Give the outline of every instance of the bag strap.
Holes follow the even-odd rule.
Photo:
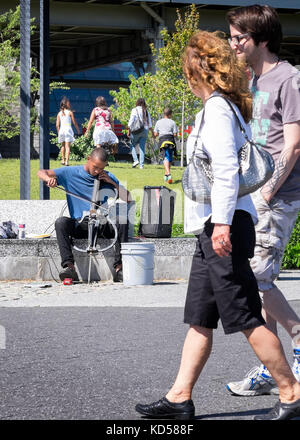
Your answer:
[[[204,121],[204,117],[205,107],[203,107],[203,110],[200,123],[199,126],[195,141],[194,145],[194,149],[189,162],[191,161],[196,151],[198,139],[199,139],[199,135]],[[207,154],[204,151],[202,152],[205,154]]]
[[[249,141],[248,135],[247,135],[245,127],[243,126],[241,121],[239,117],[234,108],[229,100],[222,96],[228,104],[230,107],[235,116],[239,126],[240,130],[244,136],[247,141]]]
[[[224,99],[227,103],[232,111],[238,123],[239,128],[246,140],[246,141],[250,142],[245,128],[242,124],[239,117],[230,101],[222,95],[220,94],[216,94],[218,95],[213,95],[208,98],[207,101],[215,97],[220,97]],[[202,116],[197,134],[194,146],[194,150],[191,156],[190,161],[191,161],[194,155],[196,150],[200,132],[204,121],[205,107],[204,105]],[[207,156],[207,154],[202,150],[205,155]]]
[[[216,95],[214,95],[209,97],[208,99],[210,99],[216,97],[220,97],[224,99],[227,103],[232,111],[238,123],[240,130],[244,136],[247,141],[249,141],[248,135],[247,135],[245,127],[242,125],[241,121],[232,104],[229,100],[222,95],[220,94]]]
[[[143,121],[141,121],[139,114],[138,108],[136,106],[136,112],[139,122],[144,125]]]

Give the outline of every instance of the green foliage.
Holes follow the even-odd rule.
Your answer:
[[[11,58],[18,57],[20,52],[20,8],[18,5],[15,11],[10,10],[1,15],[0,16],[0,34],[1,44],[6,44],[9,42],[8,48],[9,46],[10,56]],[[35,30],[35,26],[33,24],[34,19],[31,19],[31,34]]]
[[[0,70],[1,79],[0,84],[0,139],[10,138],[18,134],[19,129],[18,124],[19,115],[15,108],[19,105],[19,97],[20,75],[19,67],[20,47],[20,31],[19,27],[20,13],[19,5],[15,11],[10,10],[0,16]],[[31,33],[34,31],[33,26],[31,26]]]
[[[132,75],[129,76],[130,83],[129,88],[125,88],[121,87],[118,92],[113,90],[110,91],[110,93],[114,98],[116,108],[112,108],[113,113],[116,118],[126,127],[130,116],[131,111],[135,106],[138,98],[142,97],[148,102],[149,95],[151,97],[152,90],[149,86],[150,81],[149,80],[150,74],[146,74],[138,78],[136,78]]]
[[[282,268],[285,269],[296,269],[300,268],[300,213],[299,215],[295,225],[289,241],[287,246],[285,250],[282,262]]]
[[[75,137],[75,141],[71,144],[70,155],[69,159],[73,161],[79,161],[86,158],[90,152],[94,149],[93,136],[92,137],[93,130],[95,122],[89,132],[88,137],[82,136]],[[52,132],[50,133],[51,137],[50,142],[58,147],[59,151],[61,149],[61,145],[58,141],[58,136]],[[87,119],[81,127],[86,127],[88,123]],[[61,159],[61,154],[60,152],[58,158]]]
[[[158,51],[151,45],[153,56],[155,57],[157,72],[155,76],[157,76],[160,93],[164,96],[164,102],[160,110],[160,116],[165,105],[169,105],[173,110],[173,118],[179,126],[181,125],[182,111],[182,101],[185,107],[184,114],[185,124],[192,124],[195,118],[195,114],[201,109],[201,102],[191,92],[184,76],[182,66],[182,58],[184,50],[191,36],[198,30],[199,26],[200,16],[195,5],[193,4],[182,13],[177,9],[177,19],[175,23],[175,32],[171,34],[165,28],[160,32],[164,42],[164,46]]]
[[[179,237],[190,237],[194,238],[195,236],[192,234],[185,234],[184,231],[184,225],[182,224],[173,224],[172,227],[172,238]]]
[[[19,6],[14,10],[9,10],[0,16],[0,140],[13,137],[19,135],[20,131],[19,111],[20,91],[20,8]],[[32,65],[31,70],[31,98],[32,106],[30,114],[31,120],[31,131],[38,131],[38,126],[37,122],[38,116],[34,104],[37,98],[39,89],[39,74],[36,68]],[[50,93],[53,89],[62,88],[67,89],[66,85],[61,82],[52,82],[50,85]],[[34,24],[34,19],[31,19],[31,25],[30,30],[32,36],[36,28]]]
[[[89,139],[84,136],[80,136],[76,138],[75,138],[74,142],[71,144],[70,155],[69,160],[75,161],[79,161],[86,158],[90,152],[94,149],[93,143]],[[55,145],[59,148],[59,151],[61,149],[61,145],[58,141],[58,137],[54,134],[56,133],[50,132],[51,138],[50,142]],[[60,152],[57,159],[61,159],[61,153]]]
[[[122,123],[126,127],[129,119],[131,110],[135,107],[136,101],[139,97],[144,97],[154,125],[162,116],[164,107],[168,106],[172,108],[173,112],[172,117],[180,128],[182,121],[182,105],[184,101],[184,116],[185,124],[190,124],[194,122],[195,114],[201,109],[201,103],[190,91],[183,74],[181,61],[183,52],[188,41],[192,34],[198,29],[199,19],[199,15],[195,5],[191,5],[182,16],[178,10],[177,13],[176,30],[171,36],[165,28],[161,33],[165,45],[158,51],[151,45],[152,53],[156,63],[156,73],[152,74],[148,73],[143,76],[138,78],[130,77],[130,85],[128,89],[122,88],[118,91],[110,91],[116,104],[116,109],[113,109],[114,114]]]
[[[86,138],[85,136],[80,136],[76,138],[72,144],[71,143],[70,160],[80,161],[81,159],[85,159],[91,152],[94,148],[93,142],[90,138],[90,137]]]

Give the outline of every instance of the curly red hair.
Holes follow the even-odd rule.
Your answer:
[[[246,65],[238,59],[235,53],[230,47],[227,41],[219,36],[219,32],[197,31],[190,39],[183,55],[183,70],[186,77],[192,86],[196,88],[202,82],[227,97],[237,105],[245,121],[249,122],[252,117],[252,97],[249,88],[249,81],[246,72]]]

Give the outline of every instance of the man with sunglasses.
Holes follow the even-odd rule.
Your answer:
[[[253,119],[251,124],[253,139],[273,155],[276,165],[275,171],[272,177],[262,189],[252,195],[258,215],[258,223],[256,227],[256,243],[255,254],[250,264],[255,274],[262,299],[266,322],[270,329],[277,334],[277,321],[283,326],[292,338],[294,355],[293,373],[300,383],[300,319],[288,303],[282,293],[274,283],[279,274],[282,257],[297,218],[300,207],[300,72],[288,62],[278,59],[282,35],[281,25],[276,11],[268,6],[253,5],[234,9],[227,14],[230,30],[229,43],[239,58],[243,59],[253,72],[250,85],[253,96]],[[278,394],[278,390],[267,369],[262,365],[252,369],[242,381],[229,383],[226,388],[233,394],[247,396],[266,394]]]
[[[228,38],[228,41],[230,45],[232,44],[236,46],[238,46],[243,44],[251,38],[249,34],[250,33],[242,33],[244,34],[239,34],[232,36]]]

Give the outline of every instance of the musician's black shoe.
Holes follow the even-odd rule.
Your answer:
[[[63,281],[67,278],[71,278],[74,281],[79,281],[78,275],[75,269],[76,268],[70,267],[72,266],[68,266],[64,268],[63,268],[61,272],[59,273],[59,277],[61,281]]]
[[[123,275],[122,268],[121,268],[117,271],[114,270],[113,277],[113,281],[116,282],[123,282]]]

